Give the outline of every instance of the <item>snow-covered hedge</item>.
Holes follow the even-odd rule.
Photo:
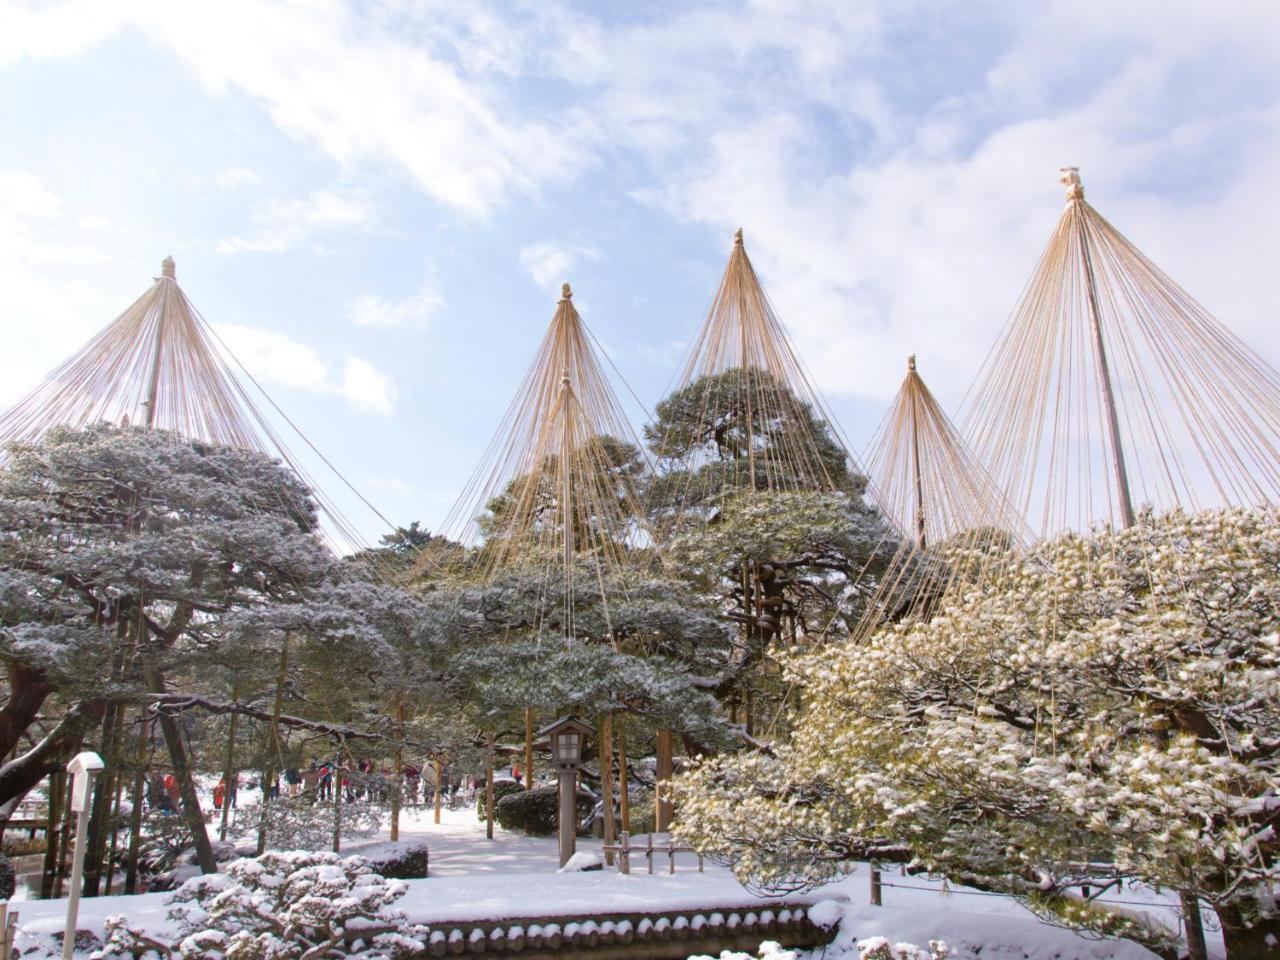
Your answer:
[[[534,835],[551,835],[558,831],[559,788],[555,784],[530,790],[517,792],[503,798],[495,808],[495,821],[505,829],[522,831]],[[595,798],[588,792],[579,789],[576,800],[578,824],[590,814],[595,804]]]

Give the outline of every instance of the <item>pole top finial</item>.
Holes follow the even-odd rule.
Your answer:
[[[917,367],[916,362],[916,354],[910,354],[907,359],[907,367],[909,372],[915,372]]]
[[[1084,196],[1084,191],[1079,174],[1079,168],[1072,166],[1060,167],[1060,182],[1067,187],[1066,194],[1067,201],[1082,200]]]
[[[562,372],[561,383],[562,387],[567,389],[570,385],[570,375],[567,366],[562,368]]]
[[[570,300],[573,295],[570,284],[567,282],[562,283],[562,302]]]
[[[740,226],[734,233],[734,242],[735,246],[743,246],[744,244],[743,230]]]
[[[172,279],[176,278],[175,262],[171,255],[165,257],[162,261],[162,276],[166,278]]]

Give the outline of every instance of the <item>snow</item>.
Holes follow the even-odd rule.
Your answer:
[[[408,893],[394,905],[413,922],[429,924],[450,921],[509,920],[532,931],[538,918],[578,914],[698,912],[688,922],[693,929],[725,927],[734,913],[785,913],[775,902],[744,890],[727,870],[709,863],[701,874],[692,855],[679,855],[676,874],[667,874],[665,855],[650,876],[642,858],[633,861],[633,873],[625,876],[608,867],[601,871],[558,873],[557,839],[528,837],[498,829],[490,841],[472,810],[444,811],[444,824],[433,825],[430,811],[409,811],[402,822],[401,841],[427,840],[430,848],[430,878],[404,881]],[[847,879],[787,902],[804,901],[815,922],[841,925],[835,946],[825,951],[825,960],[858,960],[858,941],[884,936],[890,943],[914,943],[926,948],[930,940],[946,940],[954,960],[996,960],[1151,960],[1153,955],[1132,943],[1085,939],[1040,922],[1011,900],[954,887],[951,893],[925,879],[885,876],[884,907],[867,904],[867,876],[862,870]],[[177,933],[168,915],[168,893],[82,899],[78,927],[102,937],[107,916],[124,914],[133,927],[170,939]],[[66,900],[21,903],[21,943],[30,944],[33,935],[44,942],[63,928]],[[601,841],[578,838],[581,853],[599,857]],[[1124,900],[1147,899],[1157,907],[1160,897],[1125,889]],[[795,951],[796,960],[817,960],[821,952]],[[780,949],[768,955],[781,960],[794,952]],[[436,929],[436,933],[453,940],[454,931]],[[1219,940],[1210,949],[1221,957]],[[1168,910],[1157,914],[1172,923]]]

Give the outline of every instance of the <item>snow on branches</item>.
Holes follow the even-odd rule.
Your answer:
[[[743,756],[707,761],[678,786],[681,835],[732,864],[743,878],[765,888],[792,888],[820,883],[862,858],[911,859],[921,868],[1019,896],[1042,915],[1094,932],[1130,936],[1161,949],[1169,938],[1074,892],[1125,877],[1198,896],[1217,910],[1230,942],[1276,923],[1280,804],[1280,512],[1236,510],[1145,516],[1129,530],[1057,537],[954,595],[930,620],[887,627],[865,644],[789,659],[788,675],[802,686],[805,709],[792,740],[773,757]]]

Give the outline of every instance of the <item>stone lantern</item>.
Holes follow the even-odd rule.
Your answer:
[[[566,716],[552,722],[540,730],[538,735],[547,737],[550,747],[553,761],[559,771],[559,831],[560,865],[564,866],[574,854],[576,845],[576,774],[581,765],[583,752],[587,736],[593,732],[591,727],[573,716]]]

